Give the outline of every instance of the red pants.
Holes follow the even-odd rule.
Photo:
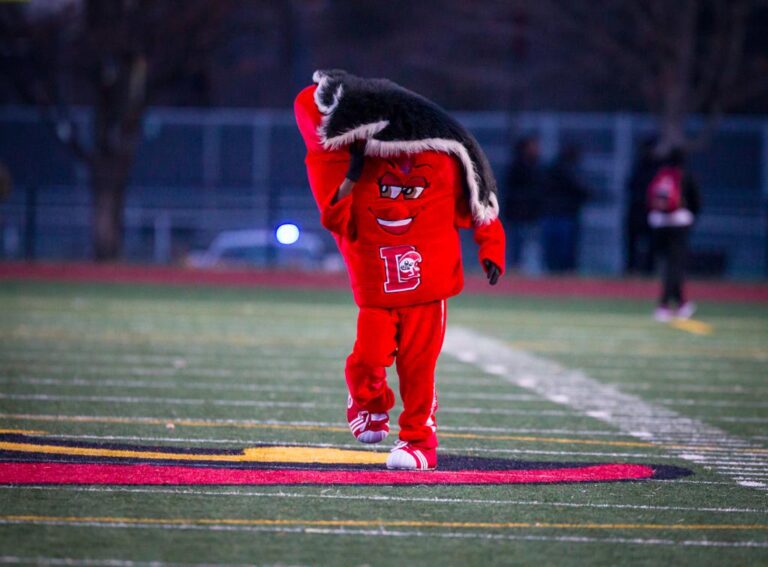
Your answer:
[[[435,413],[438,407],[434,375],[435,367],[444,339],[446,316],[446,301],[442,300],[413,306],[392,309],[360,308],[357,326],[357,338],[353,351],[348,358],[345,371],[348,388],[353,400],[364,409],[373,413],[389,411],[395,403],[394,393],[387,383],[385,369],[395,362],[399,379],[400,393],[404,408],[399,420],[401,440],[416,443],[426,448],[433,448],[437,446]]]

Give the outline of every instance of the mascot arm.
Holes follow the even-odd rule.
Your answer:
[[[306,164],[310,187],[321,214],[321,222],[324,227],[335,234],[347,237],[351,236],[351,198],[345,198],[334,203],[333,200],[340,185],[345,178],[350,162],[349,152],[345,150],[327,150],[322,147],[317,134],[317,129],[323,117],[317,108],[314,99],[315,85],[303,89],[295,99],[294,110],[298,127],[307,149]]]
[[[313,97],[317,86],[313,85],[303,89],[297,96],[294,102],[294,112],[298,127],[307,148],[308,154],[331,154],[336,153],[327,151],[321,145],[317,130],[321,123],[323,115],[319,112]]]
[[[505,233],[502,225],[498,217],[489,223],[479,224],[473,219],[465,198],[460,195],[457,199],[456,204],[455,223],[458,228],[469,229],[473,230],[473,237],[479,248],[479,262],[487,274],[489,270],[488,261],[498,267],[498,276],[505,272]]]
[[[351,195],[342,198],[334,201],[335,191],[326,202],[321,205],[321,224],[329,231],[339,236],[352,239],[354,238],[354,224],[352,218],[352,204],[353,200]]]
[[[490,268],[486,262],[490,262],[498,268],[499,275],[503,274],[505,270],[505,235],[503,227],[499,219],[497,218],[489,223],[482,225],[473,225],[474,241],[479,245],[479,255],[480,263],[487,272]]]

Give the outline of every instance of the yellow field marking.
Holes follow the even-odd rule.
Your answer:
[[[83,516],[0,515],[0,522],[27,523],[51,522],[69,524],[87,523],[144,525],[217,526],[296,526],[319,527],[387,527],[490,529],[568,529],[601,530],[708,530],[737,531],[768,530],[768,524],[675,524],[625,523],[505,522],[459,522],[416,520],[334,520],[238,518],[155,518]]]
[[[211,428],[228,427],[246,429],[264,429],[336,432],[347,432],[348,428],[344,427],[294,424],[233,422],[189,419],[134,417],[96,416],[67,416],[36,414],[0,414],[0,419],[78,423],[100,423],[117,424],[190,427]],[[441,432],[439,436],[446,438],[549,443],[599,446],[636,447],[687,450],[694,450],[702,452],[713,451],[720,451],[722,447],[712,446],[691,446],[676,444],[657,444],[641,441],[620,441],[568,438],[478,434]],[[733,448],[732,452],[754,453],[761,454],[768,453],[768,448]]]
[[[344,432],[349,431],[345,427],[286,424],[262,424],[235,422],[180,419],[172,419],[166,420],[158,418],[95,416],[65,416],[21,414],[0,414],[0,418],[11,419],[89,423],[137,424],[144,425],[168,425],[192,427],[228,427],[252,429],[264,428],[269,429]],[[531,436],[492,435],[442,432],[440,437],[447,438],[550,443],[617,446],[634,447],[652,447],[659,446],[649,442],[633,441],[608,441],[589,439],[535,437]]]
[[[89,416],[69,416],[34,414],[0,414],[0,419],[27,420],[34,421],[80,423],[99,423],[120,424],[169,426],[206,427],[212,428],[221,427],[227,427],[249,429],[270,429],[316,431],[346,432],[349,428],[343,427],[292,424],[215,421],[200,419],[155,418],[139,417]]]
[[[388,454],[379,452],[316,447],[284,447],[278,446],[247,448],[238,454],[198,454],[90,447],[84,447],[6,442],[0,442],[0,450],[24,453],[76,456],[157,460],[216,462],[283,463],[351,464],[384,464]]]
[[[690,320],[679,319],[675,319],[668,323],[671,327],[697,335],[711,335],[715,328],[710,324],[701,321],[689,319]]]
[[[46,435],[48,432],[41,430],[35,430],[13,429],[0,429],[0,435],[4,434],[25,435]]]

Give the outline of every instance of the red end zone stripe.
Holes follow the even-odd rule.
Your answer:
[[[233,469],[136,464],[126,465],[110,464],[28,463],[0,463],[0,484],[81,484],[140,485],[232,485],[349,484],[369,485],[382,484],[500,484],[578,482],[597,482],[646,479],[653,476],[654,471],[650,466],[633,464],[605,464],[574,468],[519,470],[479,470],[419,472],[376,470],[347,471],[315,469]]]

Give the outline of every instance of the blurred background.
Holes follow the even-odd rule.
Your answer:
[[[0,3],[0,259],[86,260],[207,266],[227,265],[328,270],[344,269],[332,240],[321,227],[303,166],[304,148],[293,119],[292,100],[317,68],[342,68],[359,75],[387,77],[440,103],[476,135],[496,170],[511,239],[510,262],[524,273],[567,272],[613,275],[653,271],[651,244],[631,181],[649,154],[683,146],[689,155],[687,168],[701,190],[702,210],[692,235],[690,269],[699,276],[755,279],[768,277],[768,3],[756,0],[599,0],[578,3],[565,0],[370,2],[355,0],[35,0]],[[545,193],[565,179],[572,192],[567,209],[575,221],[573,257],[550,263],[540,224],[547,215]],[[533,172],[524,191],[516,164]]]

